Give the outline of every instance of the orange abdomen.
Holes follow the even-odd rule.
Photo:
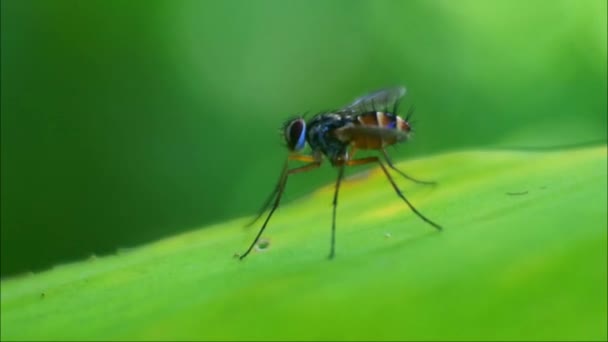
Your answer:
[[[357,117],[358,124],[362,125],[383,127],[383,128],[399,130],[400,131],[409,132],[411,128],[407,122],[397,115],[391,113],[377,112],[376,111],[362,114]],[[385,146],[389,146],[396,143],[396,139],[382,139],[377,137],[361,136],[351,138],[351,144],[358,149],[379,149]]]

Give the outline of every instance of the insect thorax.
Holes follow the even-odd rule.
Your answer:
[[[348,143],[340,140],[333,134],[334,130],[349,124],[353,123],[353,118],[349,116],[342,116],[335,114],[327,113],[329,114],[321,114],[314,117],[308,122],[307,141],[313,151],[320,151],[327,156],[330,160],[334,161],[346,154],[348,146]]]

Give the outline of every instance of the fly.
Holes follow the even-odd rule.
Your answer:
[[[397,114],[400,101],[406,93],[405,87],[400,86],[376,91],[356,99],[353,103],[339,110],[318,114],[307,121],[301,117],[288,120],[283,126],[282,133],[289,153],[276,186],[259,213],[249,225],[255,223],[272,203],[272,207],[256,237],[246,251],[238,257],[243,260],[256,245],[274,212],[278,207],[289,176],[295,174],[311,171],[319,167],[325,158],[338,170],[333,200],[330,253],[328,258],[332,259],[335,255],[336,215],[340,185],[344,176],[345,167],[378,163],[396,193],[420,219],[440,231],[442,227],[425,216],[405,197],[392,178],[385,165],[411,181],[422,184],[435,184],[434,182],[422,181],[409,176],[395,167],[386,151],[386,147],[409,140],[412,130],[410,119],[413,112],[413,106],[403,118]],[[353,158],[357,150],[375,150],[380,152],[384,162],[377,156]],[[289,161],[298,161],[307,163],[299,167],[289,168]],[[311,154],[301,153],[307,143],[311,149]]]

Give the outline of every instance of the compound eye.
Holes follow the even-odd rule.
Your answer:
[[[306,122],[302,119],[296,119],[286,124],[284,134],[289,151],[298,151],[304,148],[305,144],[306,126]]]

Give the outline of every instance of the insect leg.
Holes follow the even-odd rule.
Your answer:
[[[416,179],[406,174],[394,166],[387,152],[386,153],[386,149],[382,148],[383,153],[386,161],[390,168],[398,173],[405,178],[410,180],[416,183],[428,185],[437,185],[437,183],[433,181],[424,181]]]
[[[330,250],[329,259],[333,259],[335,252],[335,239],[336,215],[338,200],[338,194],[342,178],[343,178],[345,165],[343,162],[339,167],[338,172],[338,176],[336,182],[333,203],[332,229],[331,234],[331,245]]]
[[[262,215],[267,209],[279,190],[281,182],[283,175],[281,175],[278,182],[273,191],[270,195],[265,201],[255,218],[245,225],[245,227],[249,227],[253,225]],[[285,173],[286,167],[285,166],[283,173],[284,171]]]
[[[255,218],[245,225],[245,227],[249,227],[253,225],[263,214],[268,208],[275,197],[280,188],[281,182],[284,176],[284,173],[288,171],[288,163],[286,162],[284,166],[278,181],[272,193],[268,197],[259,211]],[[314,156],[297,155],[290,155],[287,160],[296,160],[311,163],[315,161]]]
[[[369,157],[365,158],[357,159],[347,161],[346,164],[350,166],[363,165],[371,163],[377,162],[380,166],[393,187],[398,196],[407,204],[414,213],[424,221],[431,225],[438,230],[442,230],[442,227],[438,224],[432,221],[426,217],[415,208],[407,199],[402,193],[390,175],[388,171],[384,165],[378,157]]]
[[[282,172],[282,176],[279,182],[279,185],[276,192],[277,192],[276,198],[272,207],[267,217],[258,233],[253,241],[247,250],[241,255],[239,257],[240,260],[244,259],[252,250],[259,239],[261,235],[265,229],[272,215],[279,205],[282,196],[284,192],[287,180],[289,175],[304,172],[309,171],[318,167],[321,165],[321,161],[315,161],[308,164],[288,170]]]

